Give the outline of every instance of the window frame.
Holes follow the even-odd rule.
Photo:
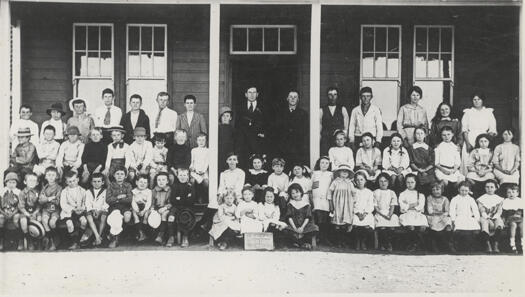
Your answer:
[[[398,81],[398,88],[401,84],[402,57],[402,25],[386,24],[362,24],[360,28],[360,55],[359,59],[360,69],[360,86],[362,86],[362,81]],[[374,73],[375,71],[375,52],[376,54],[375,45],[375,28],[386,28],[386,47],[385,54],[387,59],[388,53],[388,28],[398,28],[399,32],[399,48],[398,52],[399,58],[398,69],[398,73],[397,77],[388,77],[388,58],[386,61],[386,65],[385,72],[387,75],[386,77],[363,77],[363,54],[365,53],[363,50],[363,33],[365,28],[374,28],[374,51],[372,52],[366,51],[366,53],[374,53]],[[379,53],[383,53],[381,50]]]
[[[135,23],[127,23],[126,26],[126,66],[126,83],[131,79],[136,80],[167,80],[168,72],[168,51],[167,40],[168,36],[167,31],[167,24],[157,24]],[[152,47],[151,51],[145,51],[153,54],[153,60],[154,58],[154,53],[159,52],[154,50],[154,28],[159,27],[164,28],[164,56],[166,64],[164,76],[154,76],[155,72],[155,67],[153,61],[152,70],[152,76],[129,76],[129,52],[138,52],[139,56],[139,59],[141,59],[142,48],[142,44],[141,40],[142,36],[141,29],[144,27],[148,27],[152,28]],[[136,27],[140,28],[139,41],[139,50],[137,51],[129,49],[129,31],[130,27]],[[139,73],[141,73],[142,67],[142,63],[139,63]]]
[[[103,79],[114,80],[115,55],[115,48],[114,39],[115,35],[113,23],[73,23],[73,28],[72,51],[73,55],[72,60],[72,67],[73,81],[75,85],[78,79]],[[100,72],[101,55],[100,42],[101,38],[100,33],[100,27],[111,27],[111,57],[112,61],[111,66],[111,76],[98,76],[80,75],[76,75],[76,55],[77,51],[76,46],[76,27],[86,27],[86,49],[82,51],[83,50],[78,50],[78,52],[85,52],[87,59],[89,53],[88,44],[87,45],[89,35],[88,30],[89,27],[99,27],[99,37],[98,35],[99,43],[98,51],[99,67]]]
[[[273,24],[269,25],[249,24],[237,24],[233,25],[230,25],[230,37],[229,39],[230,55],[297,55],[297,26],[289,24]],[[264,40],[264,33],[266,28],[274,28],[278,29],[278,36],[277,40],[278,44],[278,51],[265,51],[264,48],[265,47]],[[282,29],[293,29],[294,33],[294,47],[293,51],[281,51],[280,49],[281,37],[280,33]],[[233,51],[233,30],[239,28],[246,29],[246,51]],[[249,29],[262,29],[262,51],[249,51]]]

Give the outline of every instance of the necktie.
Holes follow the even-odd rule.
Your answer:
[[[121,141],[121,142],[116,143],[112,143],[113,148],[114,148],[116,149],[118,145],[120,148],[123,148],[124,144],[125,143]]]
[[[109,124],[110,126],[111,115],[110,111],[111,107],[109,107],[108,106],[107,111],[104,118],[104,125],[108,126]]]
[[[250,102],[250,104],[249,109],[248,109],[250,113],[253,113],[254,111],[253,102]]]
[[[163,109],[159,109],[159,111],[155,121],[155,128],[159,128],[158,127],[160,123],[161,113]]]

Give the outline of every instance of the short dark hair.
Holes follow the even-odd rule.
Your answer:
[[[170,96],[169,93],[165,92],[166,91],[162,91],[157,94],[157,99],[162,96],[167,96],[169,100]]]
[[[367,87],[362,87],[359,92],[360,97],[363,93],[368,93],[373,94],[372,89],[370,87],[366,86]]]
[[[449,131],[453,133],[453,129],[449,126],[445,126],[441,128],[440,133],[440,134],[444,131]]]
[[[300,95],[300,94],[298,90],[296,89],[291,89],[290,91],[289,89],[288,95],[291,93],[296,93],[299,97]]]
[[[201,137],[205,137],[207,140],[208,135],[207,134],[203,132],[199,132],[196,137],[197,138]]]
[[[129,100],[130,100],[130,101],[135,98],[139,99],[142,104],[142,97],[138,94],[134,94],[132,95],[131,96]]]
[[[51,125],[48,125],[44,127],[44,131],[46,130],[50,130],[54,132],[55,134],[56,132],[56,131],[55,127]]]
[[[27,109],[31,112],[33,111],[31,106],[27,104],[22,104],[20,107],[19,111],[20,111],[25,108],[26,109]]]
[[[145,174],[139,174],[136,179],[136,181],[141,180],[139,179],[144,179],[149,182],[149,177]]]
[[[299,191],[301,194],[302,196],[304,193],[304,191],[301,185],[297,183],[294,183],[290,185],[288,189],[288,194],[291,200],[291,194],[293,190]]]
[[[110,95],[114,96],[114,92],[113,90],[109,88],[105,88],[102,92],[102,96],[104,96],[106,94],[112,94]]]
[[[66,179],[76,177],[78,176],[78,173],[76,171],[70,170],[71,171],[67,171],[65,174],[65,177]]]
[[[418,86],[412,86],[409,90],[408,94],[410,95],[411,94],[414,92],[418,93],[421,96],[419,97],[423,97],[423,93],[422,89]]]
[[[101,178],[103,182],[105,179],[104,173],[103,175],[101,172],[96,172],[92,174],[91,177],[91,181],[96,178]]]
[[[471,99],[472,99],[477,96],[478,97],[485,103],[486,97],[485,93],[479,90],[474,91],[471,95]]]
[[[335,90],[339,95],[339,90],[338,88],[334,86],[331,86],[327,88],[327,93],[328,93],[333,90]]]
[[[185,96],[183,101],[184,101],[185,104],[187,100],[193,100],[195,104],[197,101],[197,100],[195,96],[191,94],[189,94]]]
[[[117,166],[116,166],[113,172],[113,175],[119,171],[123,171],[125,174],[126,175],[127,175],[127,171],[125,167],[121,165]]]

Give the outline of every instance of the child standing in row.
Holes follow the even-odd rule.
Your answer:
[[[480,229],[480,223],[479,225],[480,216],[478,207],[474,199],[470,195],[470,182],[464,181],[459,184],[458,190],[459,194],[451,200],[449,213],[452,223],[453,229],[458,238],[457,242],[463,242],[464,244],[461,248],[462,251],[470,251],[474,236],[478,234]]]
[[[218,242],[218,246],[220,250],[225,250],[234,236],[240,232],[240,225],[236,216],[236,207],[234,203],[236,199],[235,192],[231,191],[224,195],[224,202],[219,206],[217,211],[213,219],[213,224],[211,229],[209,232],[210,236],[212,236],[214,240]]]
[[[419,183],[423,192],[427,194],[430,192],[429,186],[435,181],[434,166],[434,153],[433,149],[429,147],[429,145],[425,143],[426,133],[425,128],[419,127],[414,129],[414,137],[415,141],[412,145],[408,150],[410,158],[410,165],[412,170],[416,172]]]
[[[131,159],[129,163],[129,175],[130,175],[129,179],[133,181],[137,175],[147,175],[149,172],[149,166],[152,161],[153,149],[152,145],[150,141],[146,141],[147,136],[145,128],[141,127],[136,127],[134,130],[134,141],[129,147],[130,153],[129,155]]]
[[[79,140],[80,132],[76,126],[72,126],[67,129],[67,136],[68,140],[62,143],[58,152],[56,162],[56,166],[61,176],[65,176],[66,173],[70,171],[76,171],[77,173],[82,164],[82,157],[84,149],[84,144]]]
[[[354,216],[352,225],[354,226],[353,229],[356,235],[356,250],[360,249],[365,250],[367,249],[366,244],[367,239],[370,239],[372,233],[375,227],[374,221],[374,217],[372,213],[374,210],[374,196],[372,191],[365,187],[367,182],[366,175],[361,172],[355,174],[355,178],[354,179],[357,187],[355,195]]]
[[[264,203],[259,203],[257,211],[257,218],[262,222],[263,228],[263,232],[272,232],[277,230],[282,231],[287,226],[285,222],[280,221],[280,216],[281,218],[279,207],[274,203],[275,199],[275,194],[273,188],[268,187],[264,189],[263,193],[265,201]]]
[[[241,234],[252,232],[262,232],[262,225],[257,216],[258,205],[254,200],[253,202],[254,193],[253,189],[249,186],[243,187],[242,196],[242,200],[238,204],[236,210],[236,217],[240,219],[240,230]]]
[[[377,179],[378,189],[374,191],[375,226],[378,230],[378,239],[381,250],[385,250],[392,251],[392,243],[391,241],[393,230],[399,226],[399,218],[394,212],[395,208],[398,204],[398,200],[395,192],[389,189],[390,181],[389,175],[385,173],[380,173]]]
[[[33,173],[27,173],[24,179],[24,183],[26,187],[20,192],[19,199],[18,207],[20,214],[20,227],[25,237],[25,241],[30,249],[28,250],[33,250],[33,245],[32,240],[28,232],[28,224],[30,220],[41,221],[40,206],[38,202],[39,198],[39,193],[36,188],[38,185],[38,177]]]
[[[131,222],[132,214],[132,207],[131,205],[133,197],[132,190],[132,186],[126,180],[127,171],[125,167],[121,165],[114,165],[113,174],[114,181],[110,182],[107,191],[106,200],[109,206],[108,213],[115,211],[119,212],[122,217],[123,224],[128,224]],[[108,247],[111,248],[118,247],[119,235],[112,235],[110,243]]]
[[[431,195],[428,196],[426,200],[427,217],[429,226],[432,243],[432,247],[435,253],[439,251],[439,246],[447,244],[450,252],[455,252],[452,236],[452,223],[449,214],[450,204],[448,198],[442,195],[444,188],[442,182],[434,182],[431,186]]]
[[[171,247],[174,242],[175,231],[181,232],[182,238],[181,247],[189,247],[189,242],[188,238],[190,232],[193,228],[195,223],[195,215],[192,209],[195,203],[195,190],[189,179],[190,177],[188,168],[181,168],[177,170],[177,178],[172,187],[172,194],[170,198],[170,202],[171,208],[168,217],[168,233],[169,237],[166,246]]]
[[[37,153],[36,148],[34,144],[30,142],[30,138],[32,134],[30,128],[20,128],[16,134],[18,140],[16,145],[11,155],[11,166],[16,172],[20,173],[22,179],[26,173],[29,173],[33,171],[33,167],[36,162]]]
[[[428,222],[426,217],[423,213],[425,204],[425,198],[424,194],[417,190],[418,185],[417,182],[417,177],[413,174],[408,174],[406,177],[406,190],[399,195],[399,203],[401,215],[400,215],[399,219],[401,226],[408,230],[409,240],[408,251],[412,252],[416,250],[418,246],[423,244],[423,234],[428,226]]]
[[[155,182],[152,191],[152,210],[156,211],[160,214],[161,218],[161,222],[155,242],[161,245],[164,244],[164,239],[167,226],[168,217],[172,206],[170,200],[172,190],[169,186],[169,176],[167,172],[159,172],[155,178]]]
[[[499,242],[504,224],[501,217],[502,213],[502,208],[503,198],[495,194],[497,187],[497,182],[494,180],[487,180],[485,183],[485,194],[478,198],[477,202],[480,214],[481,235],[486,244],[486,251],[490,253],[491,252],[499,253]],[[490,245],[492,240],[492,246]]]
[[[468,172],[465,178],[474,185],[474,197],[479,197],[482,192],[482,187],[485,181],[490,179],[494,179],[492,159],[493,159],[493,153],[490,147],[490,140],[488,134],[480,134],[476,139],[475,149],[470,152],[469,159],[466,163]]]
[[[130,165],[132,158],[130,149],[128,144],[123,141],[125,130],[120,126],[114,126],[107,130],[111,133],[112,142],[106,146],[108,147],[105,168],[103,174],[109,177],[114,176],[116,169],[122,167],[127,171]]]
[[[441,129],[442,142],[435,148],[435,160],[434,164],[436,168],[435,174],[438,181],[443,181],[445,188],[449,182],[454,183],[458,183],[464,180],[464,176],[460,173],[459,169],[461,165],[461,158],[459,148],[457,145],[452,142],[453,136],[453,132],[452,128],[446,126]]]
[[[68,171],[65,175],[65,179],[68,186],[62,190],[60,198],[60,205],[61,209],[60,218],[66,221],[68,236],[72,242],[69,249],[77,249],[83,233],[87,225],[87,221],[85,214],[86,209],[85,207],[86,191],[78,185],[79,179],[77,173],[74,171]],[[75,225],[79,226],[81,230],[75,229]],[[76,238],[74,237],[76,232]]]
[[[58,172],[55,167],[48,167],[45,171],[44,177],[46,182],[39,195],[39,202],[42,207],[41,221],[46,233],[46,237],[44,239],[44,248],[52,251],[56,249],[56,231],[57,223],[60,218],[60,200],[62,188],[58,183]]]
[[[351,232],[354,214],[355,194],[355,189],[351,179],[352,179],[354,174],[348,165],[341,165],[335,170],[334,175],[335,178],[329,188],[328,196],[330,207],[330,211],[332,219],[331,221],[335,228],[338,234],[334,234],[338,241],[338,245],[342,244],[342,238],[344,238],[344,232]]]
[[[17,228],[19,227],[19,223],[20,215],[18,212],[18,207],[19,201],[20,191],[17,187],[18,181],[18,175],[14,172],[10,172],[5,175],[4,182],[4,188],[0,189],[0,250],[3,250],[4,233],[7,225],[11,223]],[[19,250],[23,248],[19,241]]]
[[[330,206],[329,189],[333,175],[330,169],[330,159],[326,156],[322,156],[316,163],[312,177],[312,191],[313,213],[315,223],[319,226],[320,232],[320,240],[329,243],[330,221]]]
[[[152,203],[152,191],[148,187],[148,179],[147,175],[139,175],[136,179],[136,188],[132,190],[133,197],[131,203],[132,209],[133,221],[137,229],[137,241],[141,242],[145,240],[146,236],[143,229],[147,222],[148,217]]]

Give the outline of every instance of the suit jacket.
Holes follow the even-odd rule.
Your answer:
[[[193,117],[191,123],[188,123],[187,112],[184,112],[178,116],[176,124],[176,130],[181,129],[186,131],[188,136],[189,143],[191,148],[197,147],[196,141],[198,134],[202,132],[207,134],[207,130],[206,121],[203,115],[194,111]]]
[[[131,122],[131,112],[127,112],[122,118],[120,123],[123,127],[125,129],[126,133],[124,137],[124,142],[128,144],[130,144],[134,141],[133,138],[133,133],[134,129]],[[139,114],[135,128],[136,127],[142,127],[146,129],[147,140],[148,138],[149,140],[150,130],[150,125],[149,118],[144,111],[145,110],[140,109]]]
[[[241,152],[242,158],[245,162],[248,156],[254,153],[263,154],[267,153],[266,150],[266,142],[268,126],[266,115],[266,109],[260,100],[257,100],[257,105],[254,111],[250,113],[248,109],[248,105],[247,100],[244,100],[242,105],[239,109],[235,122],[237,132],[239,137],[238,142],[240,145],[239,149]],[[264,134],[265,138],[258,137],[257,134]]]

